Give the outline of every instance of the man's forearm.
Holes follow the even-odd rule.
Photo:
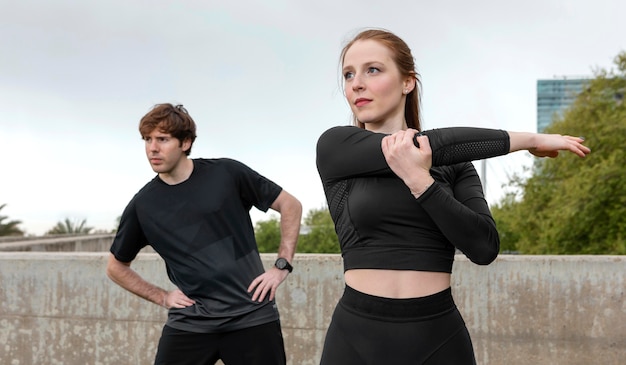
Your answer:
[[[128,291],[144,299],[165,307],[164,299],[167,295],[167,291],[145,280],[136,272],[127,265],[119,263],[110,263],[107,267],[107,276],[114,282]],[[113,257],[110,261],[115,260]]]
[[[281,241],[278,251],[278,256],[285,258],[289,261],[292,261],[296,251],[297,241],[299,237],[300,224],[302,213],[302,207],[299,201],[292,197],[288,202],[285,203],[280,212],[280,219]]]
[[[278,256],[286,258],[290,262],[292,261],[296,251],[297,241],[299,236],[300,224],[300,218],[301,214],[293,214],[283,215],[281,212],[281,242],[278,251]]]

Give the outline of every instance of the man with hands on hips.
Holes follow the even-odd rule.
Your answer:
[[[159,340],[155,364],[214,364],[220,359],[227,365],[278,365],[287,363],[278,311],[274,300],[277,289],[291,271],[299,232],[302,208],[298,200],[279,186],[242,163],[228,158],[206,159],[188,157],[196,135],[196,124],[182,105],[158,104],[141,119],[139,129],[150,165],[157,175],[133,197],[123,212],[107,265],[107,275],[117,284],[136,295],[168,309],[168,318]],[[280,213],[281,240],[275,265],[266,271],[262,265],[249,212],[252,206],[264,211],[271,209]],[[130,267],[138,252],[148,244],[164,259],[168,276],[177,289],[168,292],[144,279]]]

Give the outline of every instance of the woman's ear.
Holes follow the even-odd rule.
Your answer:
[[[406,78],[403,83],[405,94],[409,94],[410,92],[414,90],[416,84],[416,80],[414,76],[410,76]]]

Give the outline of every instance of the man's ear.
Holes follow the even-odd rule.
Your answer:
[[[182,142],[181,147],[184,152],[188,151],[191,147],[192,143],[191,139],[187,138]]]

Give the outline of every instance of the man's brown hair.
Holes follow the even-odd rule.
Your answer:
[[[173,105],[169,103],[156,104],[141,120],[139,126],[139,131],[143,139],[144,138],[158,128],[161,132],[170,134],[172,137],[177,138],[182,146],[183,141],[189,139],[191,142],[190,148],[185,151],[186,155],[190,154],[192,145],[196,137],[196,124],[183,106],[184,105]]]

